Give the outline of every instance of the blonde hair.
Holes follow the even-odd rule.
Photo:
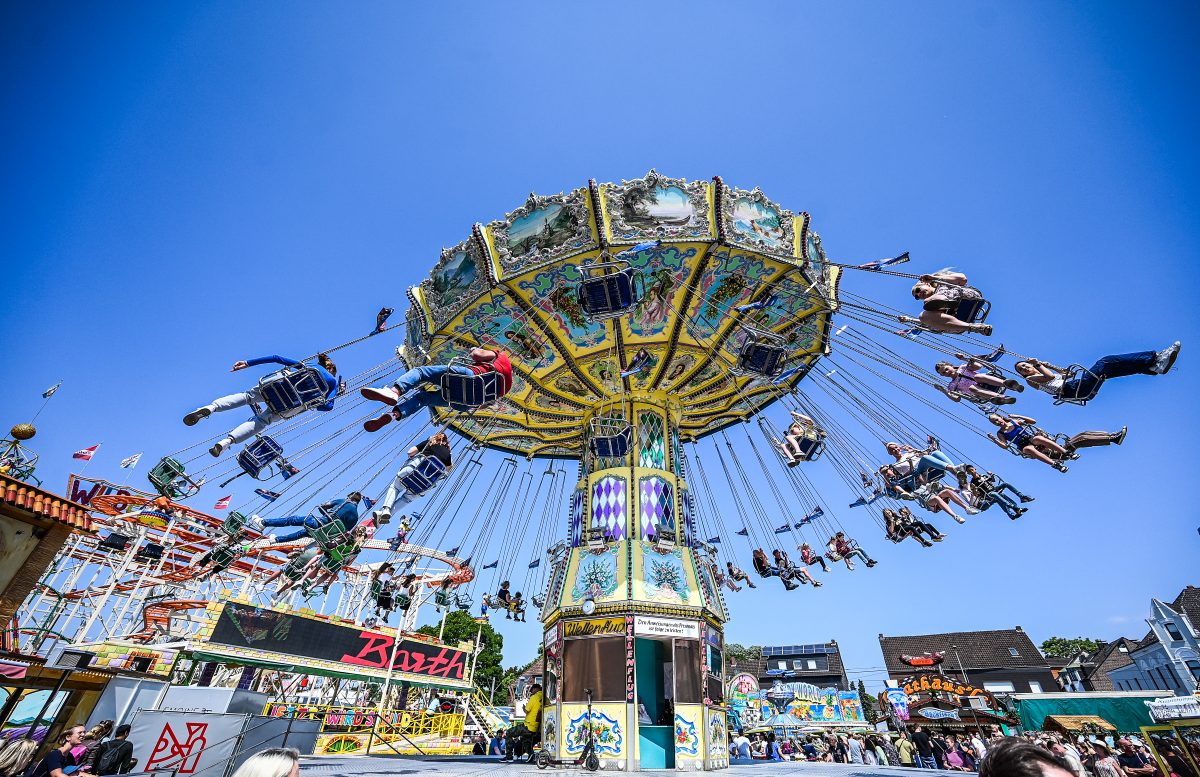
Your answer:
[[[293,768],[299,761],[299,751],[293,748],[271,748],[255,754],[248,759],[233,773],[232,777],[288,777]]]
[[[449,440],[448,436],[445,432],[439,431],[431,436],[429,439],[431,443],[449,446]]]

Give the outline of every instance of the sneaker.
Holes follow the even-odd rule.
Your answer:
[[[1180,341],[1175,341],[1171,346],[1158,352],[1151,370],[1152,373],[1160,375],[1165,374],[1173,367],[1181,347]]]
[[[866,561],[866,566],[869,568],[876,566],[878,562],[876,560],[870,559]]]
[[[995,401],[995,405],[1010,405],[1016,403],[1016,398],[1009,396],[999,396]]]
[[[787,462],[787,466],[789,467],[793,467],[797,466],[800,462],[799,460],[792,460]]]
[[[1063,473],[1068,472],[1068,467],[1060,462],[1053,465],[1055,469]]]
[[[847,560],[846,562],[845,562],[848,569],[849,570],[853,571],[855,567],[852,561]]]
[[[956,515],[952,516],[955,521],[960,524],[964,524],[966,523],[965,519],[960,516]]]
[[[202,407],[184,416],[183,423],[187,426],[194,426],[198,421],[211,415],[211,410],[206,407]]]
[[[379,416],[368,420],[364,422],[363,427],[365,431],[373,433],[381,429],[385,426],[392,422],[393,418],[391,411],[387,411]]]
[[[940,534],[932,538],[933,542],[939,542],[943,541],[946,537],[946,535],[942,534]]]
[[[1004,379],[1004,386],[1008,389],[1019,393],[1024,391],[1024,385],[1015,379]]]
[[[373,515],[376,526],[382,526],[389,522],[391,517],[391,511],[386,509],[381,509],[374,512]]]
[[[815,581],[813,583],[814,587],[819,587],[823,586],[823,582],[813,580]]]
[[[265,528],[263,524],[261,516],[257,514],[253,514],[248,520],[246,524],[248,528],[261,533],[265,532]]]
[[[1029,503],[1033,502],[1037,498],[1030,496],[1022,495],[1019,500],[1023,503]]]
[[[1123,442],[1127,434],[1127,426],[1123,426],[1120,432],[1114,434],[1111,439],[1111,443],[1117,445],[1121,445]]]
[[[976,515],[981,512],[978,508],[968,507],[964,511],[969,515]]]
[[[400,394],[395,388],[389,388],[365,387],[360,390],[360,394],[365,398],[391,405],[395,405],[400,400]]]
[[[232,439],[226,438],[214,444],[210,449],[209,452],[213,457],[220,457],[225,450],[232,444]]]

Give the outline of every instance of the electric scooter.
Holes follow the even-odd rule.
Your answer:
[[[592,689],[588,688],[584,690],[587,700],[587,715],[586,736],[584,748],[577,759],[560,759],[552,758],[546,750],[541,750],[537,753],[535,761],[538,769],[545,769],[551,765],[565,765],[580,766],[589,771],[597,771],[600,767],[600,762],[595,747],[592,711]]]

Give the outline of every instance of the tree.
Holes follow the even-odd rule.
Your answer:
[[[879,719],[878,703],[875,697],[867,693],[863,679],[857,681],[857,690],[859,694],[862,706],[864,718],[870,724],[875,724]]]
[[[762,658],[762,647],[756,645],[746,646],[736,643],[726,643],[725,650],[725,657],[727,666],[731,668],[736,666],[745,667],[749,662],[758,660]]]
[[[1072,639],[1054,636],[1045,640],[1041,645],[1041,651],[1044,656],[1050,656],[1062,658],[1069,658],[1078,652],[1092,653],[1104,644],[1104,641],[1092,638],[1084,638],[1080,637]]]
[[[474,644],[482,628],[479,653],[475,665],[474,683],[477,688],[485,691],[491,689],[494,681],[497,688],[501,685],[504,673],[501,663],[502,658],[503,636],[498,633],[488,624],[480,624],[467,611],[453,610],[447,614],[442,639],[445,644],[454,645],[463,642]],[[418,633],[425,634],[437,638],[439,631],[439,625],[429,625],[416,629]]]

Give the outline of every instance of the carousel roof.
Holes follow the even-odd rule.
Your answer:
[[[707,183],[668,178],[652,171],[642,178],[617,184],[595,184],[552,196],[531,195],[525,204],[488,225],[476,224],[467,239],[444,251],[431,276],[411,290],[404,355],[411,364],[444,363],[476,344],[508,350],[514,367],[514,388],[499,403],[466,416],[442,409],[439,420],[494,447],[532,456],[579,456],[588,412],[628,393],[663,393],[681,406],[680,433],[686,438],[697,438],[748,417],[794,386],[826,349],[839,269],[830,265],[806,213],[794,213],[768,200],[760,191],[727,187],[718,177]],[[605,320],[588,317],[577,291],[589,264],[628,262],[641,299],[621,315]],[[741,348],[757,331],[783,346],[787,368],[798,368],[777,385],[765,377],[732,374]],[[756,310],[738,308],[765,300]]]

